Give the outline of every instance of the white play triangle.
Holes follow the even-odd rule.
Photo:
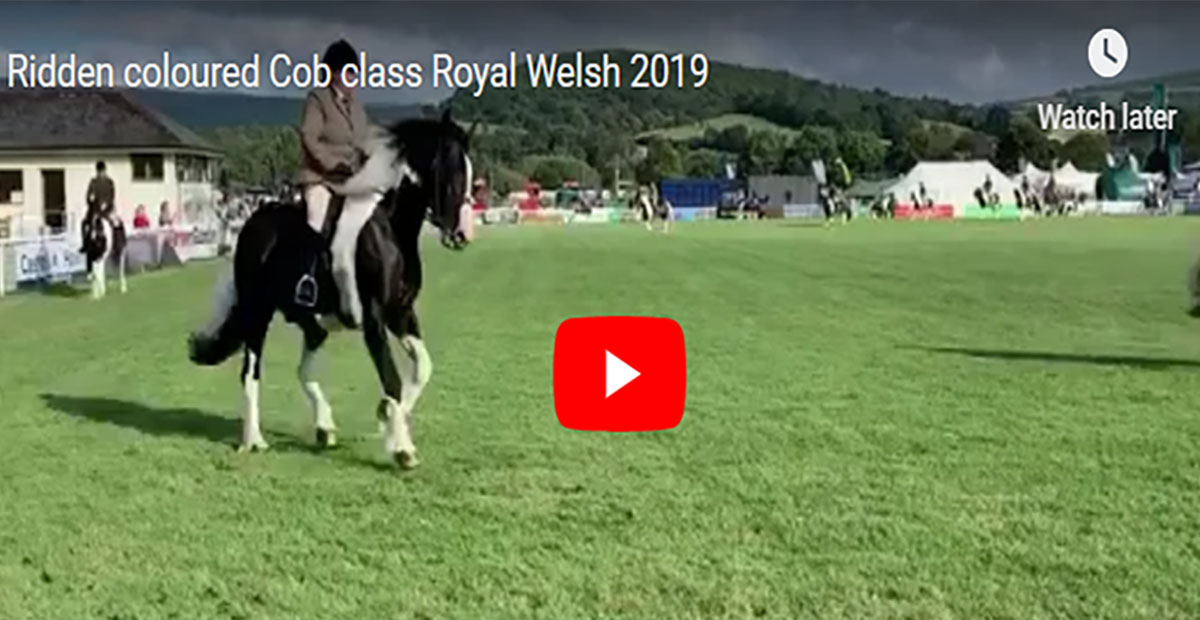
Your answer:
[[[605,355],[605,398],[607,398],[636,378],[640,376],[640,372],[630,366],[622,360],[606,350]]]

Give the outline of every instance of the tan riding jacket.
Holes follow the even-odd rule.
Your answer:
[[[353,95],[345,98],[338,96],[332,88],[322,88],[310,92],[305,102],[300,125],[301,149],[301,168],[299,179],[302,184],[311,184],[323,182],[338,182],[345,180],[331,173],[338,164],[346,164],[353,171],[357,171],[361,165],[361,154],[364,150],[369,127],[364,107]]]

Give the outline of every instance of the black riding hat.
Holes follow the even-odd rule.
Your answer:
[[[339,39],[327,48],[322,59],[322,63],[328,66],[335,75],[338,75],[345,65],[357,62],[358,56],[357,51],[344,39]]]

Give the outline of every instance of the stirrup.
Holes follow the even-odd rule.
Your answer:
[[[304,274],[298,282],[295,291],[295,303],[300,306],[308,308],[314,308],[317,302],[318,285],[316,279],[310,274]]]

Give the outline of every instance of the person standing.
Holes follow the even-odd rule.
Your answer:
[[[174,220],[169,207],[169,203],[167,201],[163,201],[160,205],[159,222],[159,228],[169,228],[173,226]]]

